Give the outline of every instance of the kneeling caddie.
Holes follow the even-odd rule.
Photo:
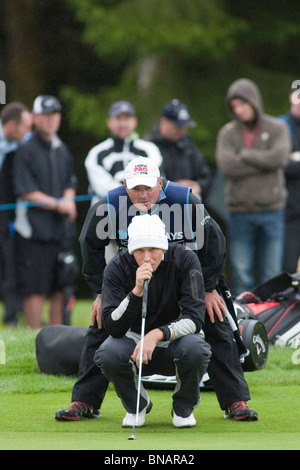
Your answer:
[[[199,259],[193,251],[181,244],[168,244],[164,224],[158,216],[146,214],[134,217],[128,228],[128,251],[123,251],[114,257],[105,269],[103,278],[102,311],[102,323],[109,336],[96,352],[94,360],[108,380],[114,384],[115,390],[127,412],[122,427],[141,426],[145,425],[145,416],[152,406],[147,391],[140,384],[140,397],[136,396],[138,392],[137,381],[140,355],[142,314],[142,299],[145,279],[149,281],[145,334],[143,338],[143,375],[161,374],[177,376],[177,385],[174,391],[172,409],[174,427],[191,427],[197,425],[192,410],[199,405],[199,384],[208,366],[211,354],[210,347],[198,332],[203,328],[206,309],[203,278]],[[136,419],[136,403],[139,403],[138,421]]]

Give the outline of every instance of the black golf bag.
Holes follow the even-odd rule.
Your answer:
[[[58,375],[78,375],[80,358],[88,328],[65,325],[52,325],[44,328],[37,334],[35,342],[36,344],[36,356],[39,368],[43,372],[47,374]]]
[[[259,320],[265,327],[269,343],[284,346],[298,347],[300,343],[300,273],[291,274],[285,273],[281,274],[258,286],[249,292],[245,292],[238,296],[234,302],[237,318],[239,323],[245,320]]]

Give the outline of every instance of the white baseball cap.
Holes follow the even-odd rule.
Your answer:
[[[135,216],[132,221],[128,228],[128,250],[130,254],[137,249],[142,248],[150,247],[163,249],[164,250],[168,250],[168,241],[167,236],[165,230],[165,225],[159,217],[155,215],[144,214],[144,215]]]
[[[158,167],[150,158],[142,157],[137,157],[130,161],[127,166],[124,173],[124,179],[129,190],[137,186],[141,185],[151,187],[155,187],[157,183],[157,178],[160,177],[160,172]]]

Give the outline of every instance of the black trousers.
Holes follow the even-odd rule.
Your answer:
[[[224,410],[233,403],[237,401],[248,401],[250,397],[249,389],[245,379],[236,342],[234,341],[232,329],[226,317],[222,323],[218,320],[213,323],[206,317],[206,324],[204,330],[206,340],[211,347],[212,355],[208,369],[208,373],[217,396],[221,409]]]
[[[17,286],[18,273],[16,263],[16,242],[14,237],[7,237],[9,236],[0,239],[0,277],[1,287],[5,309],[4,320],[5,323],[17,325],[18,322],[17,313],[22,311],[22,299]]]
[[[245,380],[242,368],[240,361],[238,349],[233,337],[232,329],[226,317],[223,322],[216,320],[214,324],[210,322],[207,314],[206,316],[206,324],[204,329],[206,342],[210,345],[212,354],[207,370],[218,399],[221,409],[225,410],[226,407],[237,401],[248,401],[250,397],[248,386]],[[103,330],[99,330],[98,327],[91,326],[88,330],[84,347],[82,352],[78,377],[72,392],[72,401],[79,400],[95,407],[100,408],[108,386],[108,381],[94,362],[94,357],[96,352],[109,335]]]
[[[146,375],[158,374],[171,376],[176,374],[177,384],[173,396],[173,408],[177,416],[186,417],[190,416],[194,408],[198,406],[200,398],[199,389],[199,384],[207,369],[211,353],[208,344],[198,334],[191,334],[170,342],[167,347],[155,347],[150,364],[143,364],[142,372]],[[101,346],[95,354],[95,362],[106,376],[114,385],[117,394],[122,401],[123,405],[128,412],[134,414],[136,410],[138,383],[138,372],[134,362],[130,359],[136,345],[134,340],[125,336],[121,338],[109,337]],[[139,411],[143,410],[147,405],[148,394],[141,383],[140,407]]]
[[[283,263],[283,271],[291,274],[297,272],[298,261],[300,256],[300,239],[299,235],[300,225],[300,217],[297,217],[293,219],[286,219],[285,228],[285,241]]]

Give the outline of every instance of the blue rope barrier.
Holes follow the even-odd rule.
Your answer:
[[[17,203],[12,203],[0,204],[0,211],[3,211],[14,210],[18,204],[24,205],[26,207],[37,207],[39,206],[49,204],[47,203],[41,203],[37,202],[33,203],[26,201],[20,201]],[[71,199],[75,201],[76,202],[80,202],[87,201],[91,200],[94,196],[94,194],[87,194],[85,195],[74,196],[76,197]],[[57,198],[56,200],[58,201],[63,198]]]

